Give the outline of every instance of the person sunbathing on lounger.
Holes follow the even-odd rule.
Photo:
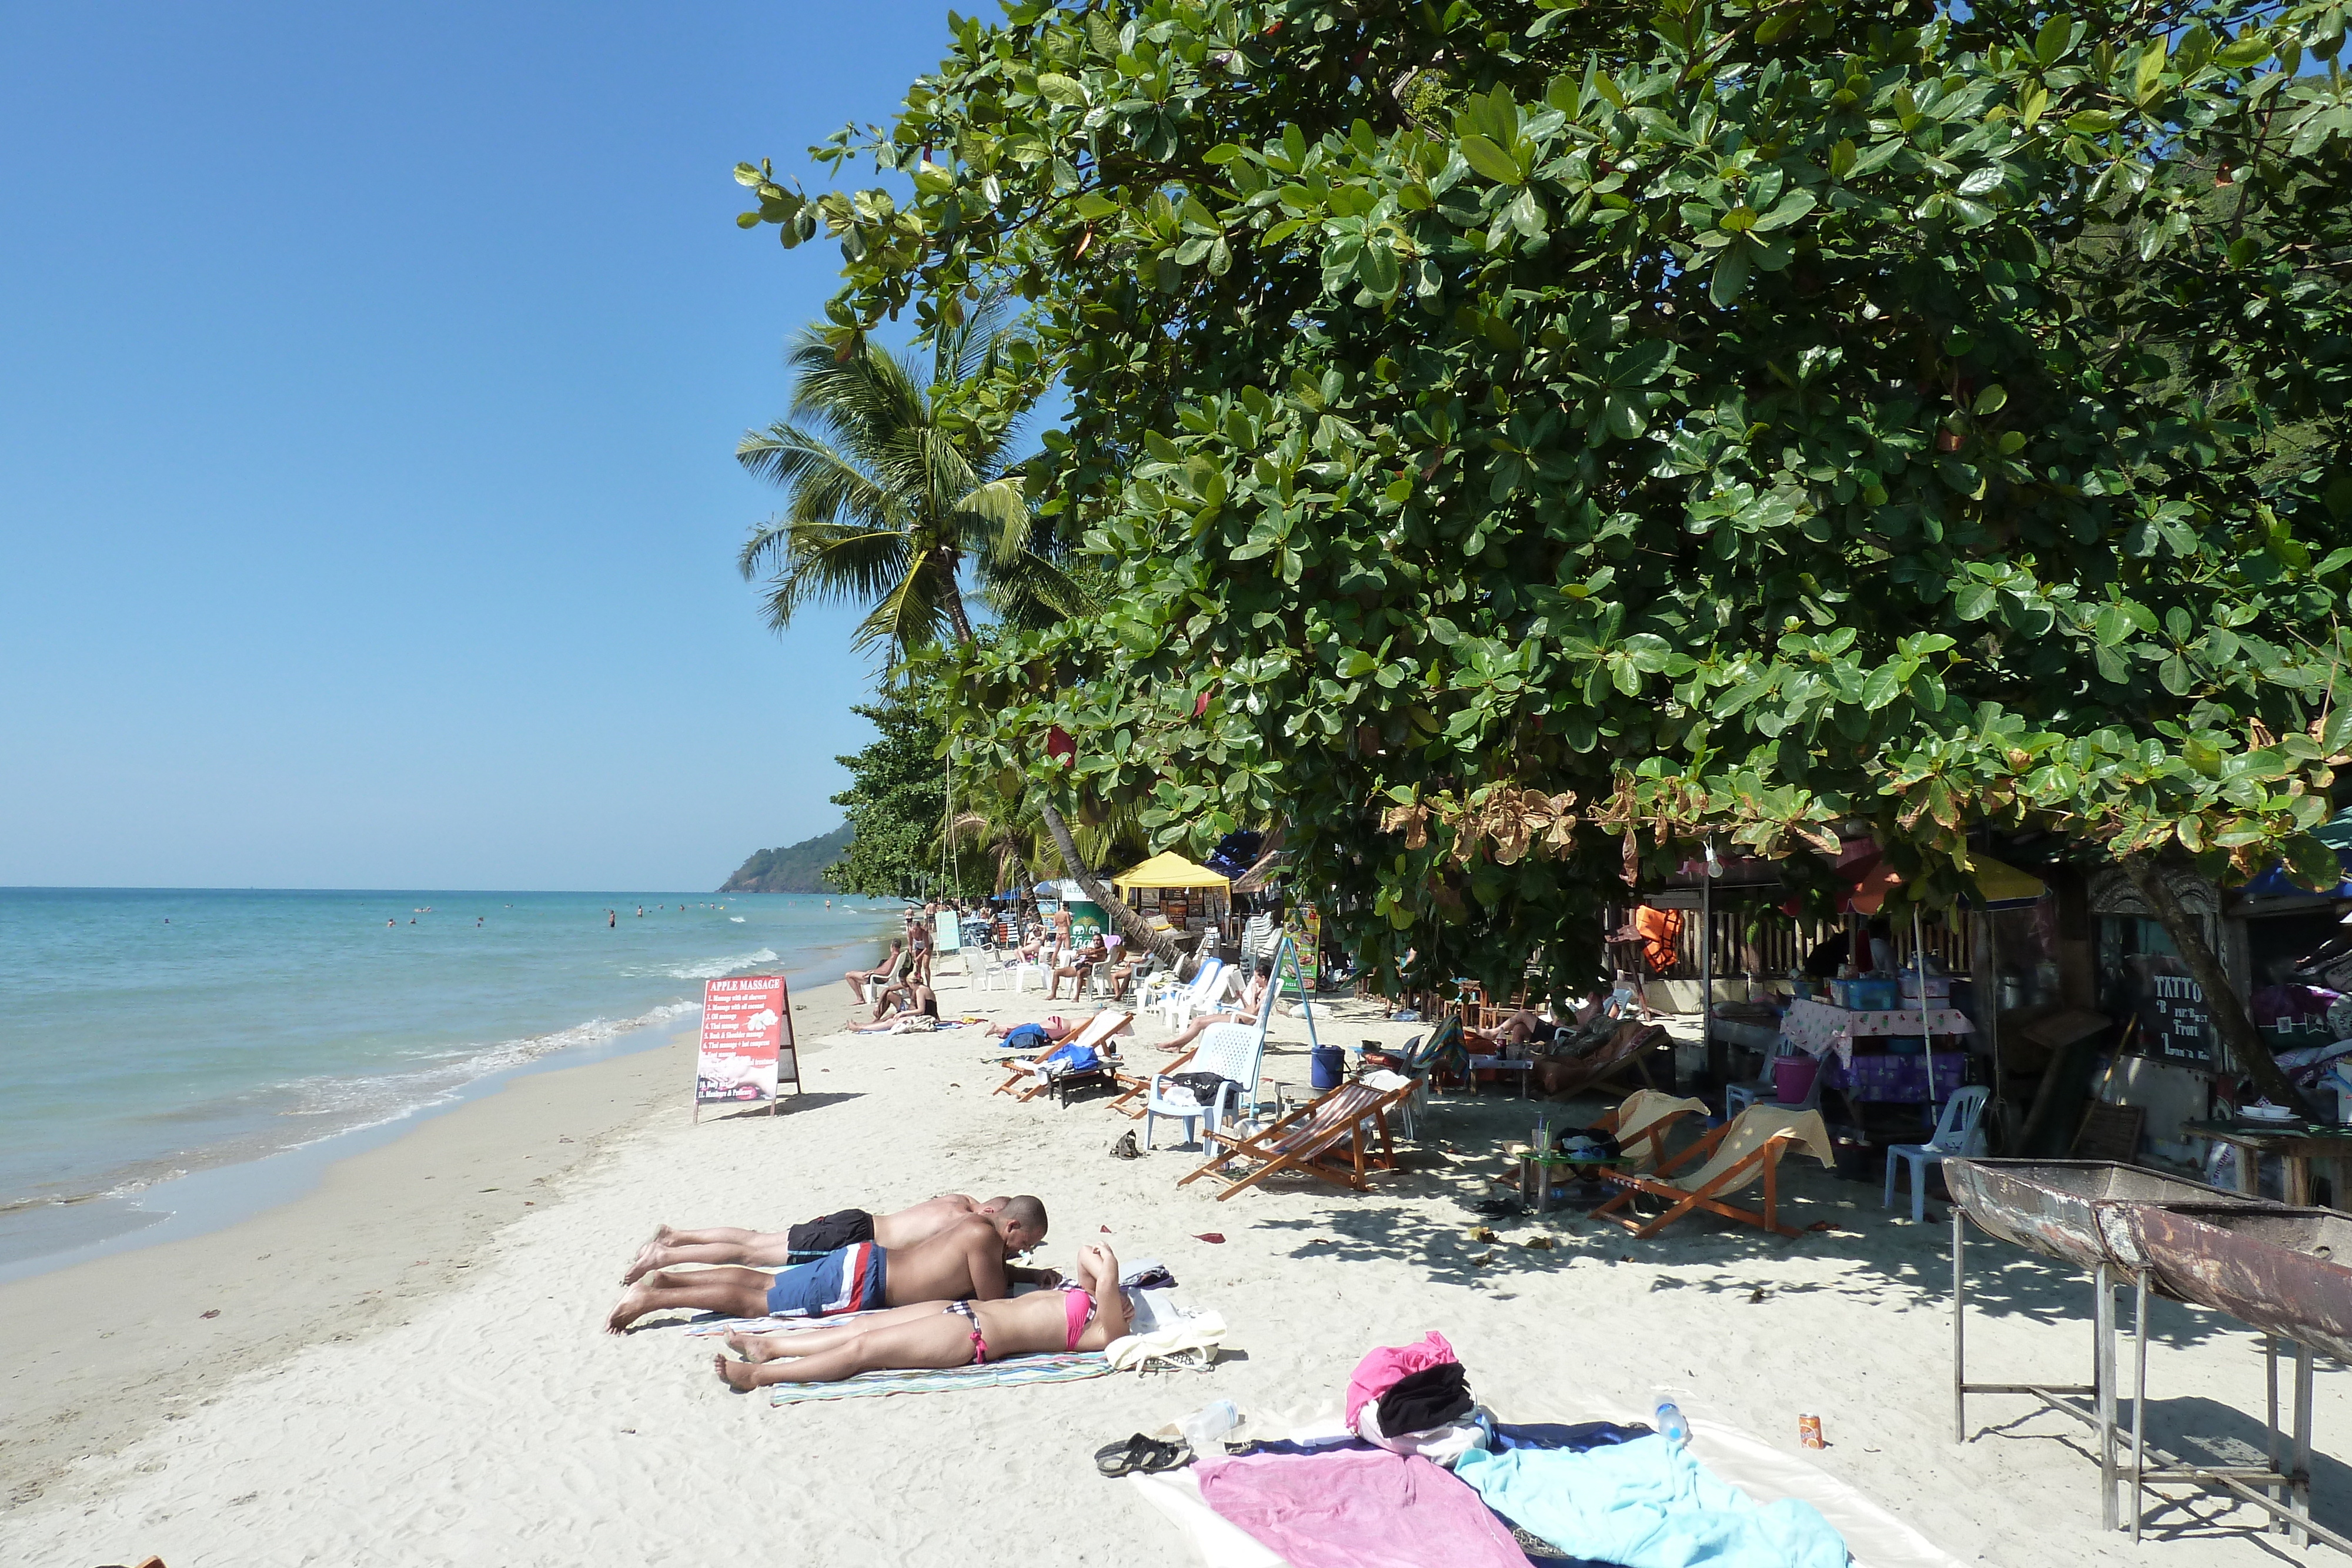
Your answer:
[[[1482,1054],[1500,1054],[1508,1047],[1522,1047],[1536,1040],[1551,1040],[1558,1027],[1552,1019],[1529,1009],[1520,1009],[1487,1030],[1465,1030],[1465,1039]]]
[[[930,1299],[835,1328],[765,1334],[732,1333],[726,1342],[747,1359],[734,1361],[722,1352],[713,1359],[718,1375],[739,1392],[774,1384],[837,1382],[868,1371],[893,1369],[949,1369],[1042,1353],[1101,1350],[1129,1332],[1117,1259],[1108,1248],[1091,1244],[1080,1248],[1078,1267],[1083,1283],[1006,1299]]]
[[[1222,1023],[1235,1023],[1254,1026],[1258,1020],[1258,1009],[1265,1003],[1267,991],[1270,988],[1271,959],[1259,959],[1251,978],[1234,1011],[1205,1014],[1191,1022],[1178,1034],[1161,1044],[1160,1049],[1171,1052],[1189,1047],[1210,1026]]]
[[[900,1252],[869,1242],[850,1245],[773,1276],[753,1269],[730,1267],[647,1273],[632,1287],[608,1315],[607,1331],[617,1334],[647,1312],[684,1308],[738,1316],[822,1316],[940,1300],[1001,1300],[1014,1281],[1058,1284],[1056,1272],[1011,1268],[1007,1260],[1041,1243],[1047,1230],[1044,1207],[1036,1198],[1024,1196],[1011,1199],[993,1215],[968,1215]]]
[[[845,1209],[774,1233],[735,1228],[676,1228],[663,1224],[640,1249],[620,1282],[628,1287],[647,1273],[681,1264],[746,1265],[779,1268],[814,1261],[843,1247],[871,1241],[894,1253],[908,1249],[965,1218],[994,1216],[1014,1200],[999,1196],[979,1203],[963,1194],[944,1194],[889,1215],[877,1215],[859,1208]],[[1043,1243],[1043,1218],[1031,1246]]]

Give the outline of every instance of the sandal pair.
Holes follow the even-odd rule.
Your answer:
[[[1109,1444],[1097,1450],[1095,1457],[1098,1471],[1106,1477],[1118,1478],[1132,1473],[1156,1473],[1179,1467],[1192,1458],[1186,1444],[1158,1439],[1138,1433],[1124,1440]]]

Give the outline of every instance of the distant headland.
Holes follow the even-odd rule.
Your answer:
[[[846,823],[828,832],[786,847],[761,850],[751,855],[719,889],[719,893],[824,893],[835,891],[823,881],[822,872],[841,858],[853,838],[853,828]]]

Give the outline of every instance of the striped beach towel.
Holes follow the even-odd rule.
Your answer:
[[[814,1401],[1079,1380],[1105,1375],[1112,1370],[1107,1357],[1099,1351],[1033,1354],[950,1369],[905,1369],[868,1372],[836,1383],[772,1385],[771,1404],[780,1406]]]

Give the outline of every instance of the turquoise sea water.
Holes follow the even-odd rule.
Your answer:
[[[120,1228],[123,1198],[180,1174],[258,1158],[399,1119],[461,1094],[469,1084],[530,1062],[588,1056],[632,1031],[677,1019],[691,1024],[705,979],[742,973],[785,973],[798,986],[835,977],[895,924],[896,906],[813,895],[0,889],[0,1260],[80,1243],[77,1217]]]

